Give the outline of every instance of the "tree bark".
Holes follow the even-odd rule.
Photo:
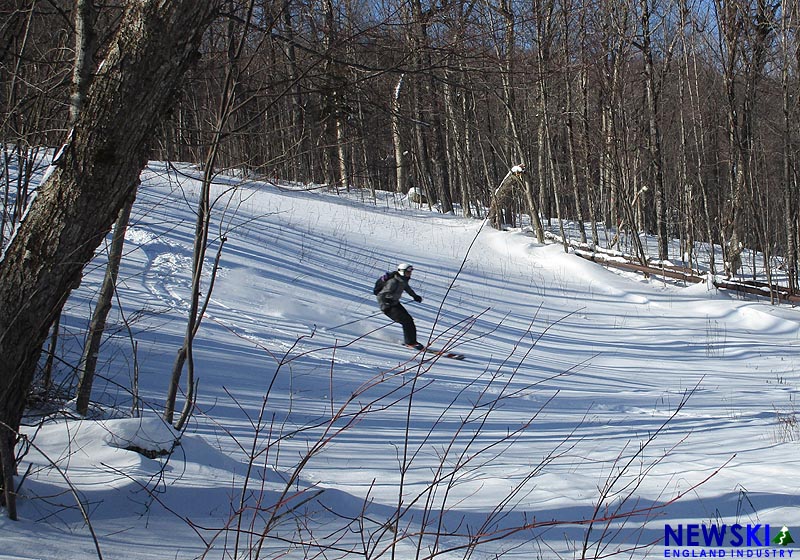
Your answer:
[[[76,5],[75,30],[75,60],[73,72],[73,89],[70,101],[70,125],[75,123],[83,106],[94,67],[93,60],[96,36],[93,24],[95,9],[93,0],[77,0]]]
[[[798,190],[796,168],[797,163],[792,144],[793,129],[797,128],[797,123],[793,121],[793,97],[796,90],[792,85],[790,74],[791,62],[800,55],[800,46],[796,41],[792,43],[792,35],[796,28],[796,2],[782,1],[780,35],[782,51],[782,68],[781,77],[783,124],[783,170],[784,229],[786,237],[786,264],[787,280],[790,291],[795,291],[798,286],[798,258],[796,241],[798,229],[797,204],[797,194]]]
[[[396,186],[395,191],[399,193],[405,193],[408,191],[407,182],[407,174],[405,153],[402,145],[401,126],[401,108],[400,95],[404,80],[404,74],[401,74],[393,91],[391,102],[391,112],[392,134],[395,164]]]
[[[128,4],[119,29],[89,89],[83,109],[30,208],[0,262],[0,450],[3,469],[3,490],[10,517],[14,517],[14,489],[9,483],[14,463],[14,446],[29,389],[43,342],[63,298],[79,284],[82,270],[116,218],[146,162],[148,142],[160,118],[172,103],[182,77],[197,55],[203,33],[218,8],[219,0],[175,0],[168,2],[146,0]]]

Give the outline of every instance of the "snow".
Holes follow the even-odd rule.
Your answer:
[[[21,465],[20,521],[0,520],[0,559],[154,558],[393,557],[403,557],[464,558],[464,534],[512,534],[477,547],[472,558],[580,558],[587,537],[589,558],[622,550],[625,558],[665,557],[664,524],[770,524],[775,534],[784,525],[800,536],[797,405],[800,321],[797,309],[717,290],[707,284],[688,285],[613,271],[564,251],[561,244],[541,244],[522,230],[499,232],[476,220],[435,213],[386,192],[373,202],[358,191],[340,196],[322,190],[218,178],[208,272],[221,235],[227,238],[212,299],[194,345],[198,388],[197,411],[182,434],[159,419],[172,363],[183,336],[189,301],[194,213],[201,176],[190,166],[179,166],[180,176],[158,162],[146,168],[126,240],[118,299],[101,352],[94,418],[78,420],[69,412],[26,430],[32,444]],[[414,264],[413,286],[425,302],[405,301],[423,339],[467,355],[466,362],[418,356],[400,346],[401,330],[378,312],[370,289],[376,277],[400,262]],[[104,273],[102,247],[64,311],[63,379],[78,359],[83,332]],[[137,370],[142,417],[127,418],[133,372]]]

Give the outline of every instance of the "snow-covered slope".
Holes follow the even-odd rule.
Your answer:
[[[796,309],[729,297],[701,285],[689,287],[612,272],[520,232],[497,232],[477,220],[437,214],[390,196],[373,201],[321,191],[224,180],[217,187],[208,271],[221,235],[226,239],[210,305],[194,346],[198,390],[197,411],[170,458],[147,458],[125,447],[170,449],[176,435],[158,419],[174,357],[182,340],[188,306],[197,181],[154,163],[146,170],[128,236],[118,296],[122,306],[111,318],[94,397],[103,405],[94,421],[57,421],[29,433],[35,444],[21,465],[27,469],[19,522],[0,521],[0,558],[86,558],[100,553],[106,558],[195,558],[210,547],[209,557],[315,557],[392,556],[397,557],[464,557],[470,538],[489,540],[472,557],[552,558],[580,556],[588,532],[587,558],[639,547],[624,557],[664,557],[664,524],[757,523],[800,527],[796,408],[798,377],[800,318]],[[465,353],[465,362],[418,356],[400,346],[401,330],[378,312],[371,291],[375,277],[402,260],[415,264],[413,284],[424,303],[405,302],[424,340]],[[104,268],[101,253],[65,309],[64,370],[74,361]],[[112,419],[112,410],[129,407],[133,372],[137,371],[143,419]],[[75,505],[74,492],[82,498],[98,545]],[[492,537],[523,526],[527,528],[495,542]],[[590,526],[586,519],[616,517]]]

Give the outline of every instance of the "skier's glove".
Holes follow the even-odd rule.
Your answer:
[[[422,297],[418,295],[417,294],[414,298],[414,299],[417,303],[421,303],[422,301]]]

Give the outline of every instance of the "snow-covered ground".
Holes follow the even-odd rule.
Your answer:
[[[22,463],[24,478],[18,523],[0,517],[0,559],[156,558],[466,558],[595,558],[621,551],[620,558],[660,558],[683,554],[800,555],[800,550],[763,541],[763,525],[770,525],[770,542],[784,525],[800,537],[797,410],[800,314],[796,309],[719,292],[703,284],[687,286],[609,270],[518,231],[497,232],[477,220],[437,214],[388,195],[380,200],[228,179],[217,184],[208,271],[221,235],[226,238],[211,301],[194,346],[198,389],[197,410],[170,456],[149,458],[126,448],[171,449],[176,434],[159,420],[172,365],[185,330],[198,182],[153,163],[145,172],[127,238],[118,296],[102,351],[94,397],[100,404],[93,420],[59,419],[27,431],[34,443]],[[415,353],[400,346],[401,328],[378,313],[371,290],[375,278],[401,261],[414,263],[413,287],[425,300],[404,302],[416,320],[421,341],[466,354],[464,362]],[[61,379],[76,360],[104,269],[102,251],[64,310]],[[702,532],[737,524],[755,538],[705,543]],[[141,418],[125,418],[135,371],[138,375]],[[685,542],[665,544],[665,532],[680,530]]]

